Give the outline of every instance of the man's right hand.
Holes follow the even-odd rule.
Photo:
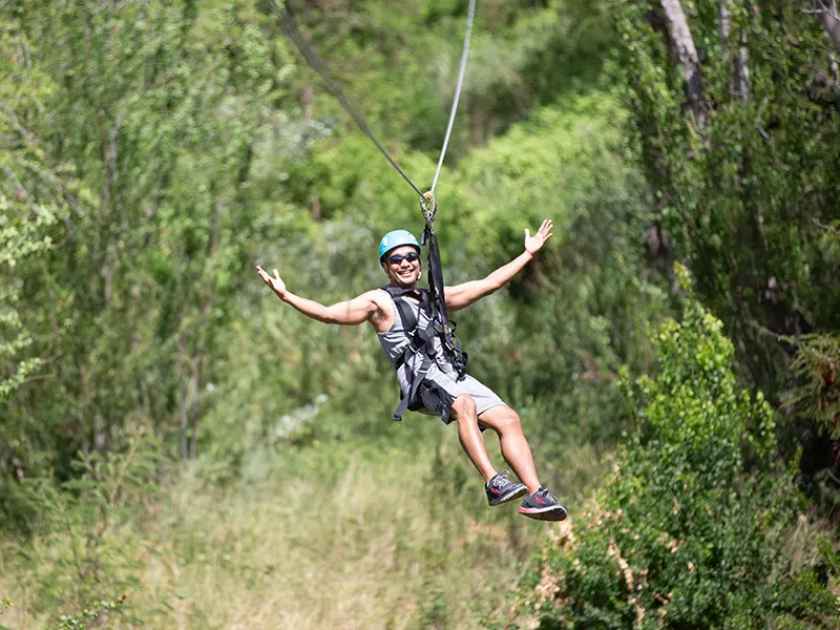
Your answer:
[[[269,275],[261,266],[256,265],[256,269],[258,274],[263,281],[282,298],[286,295],[286,288],[285,284],[279,276],[279,272],[276,268],[273,270],[274,276]]]

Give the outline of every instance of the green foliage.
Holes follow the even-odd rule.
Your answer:
[[[7,61],[0,70],[0,134],[20,134],[24,141],[10,150],[0,152],[0,167],[4,174],[0,188],[0,275],[3,283],[0,292],[0,329],[3,333],[3,340],[0,344],[0,404],[7,400],[11,395],[40,364],[38,359],[26,358],[23,352],[33,342],[21,320],[19,304],[22,280],[16,267],[26,259],[47,249],[51,244],[46,228],[56,220],[56,196],[43,192],[43,153],[30,137],[23,121],[16,115],[15,108],[36,108],[40,100],[52,87],[48,79],[37,73],[24,82],[16,50],[16,32],[5,28],[0,34],[0,56]]]
[[[836,444],[840,434],[840,352],[840,337],[829,333],[816,333],[785,339],[794,353],[790,367],[792,374],[790,383],[782,396],[782,408],[788,416],[795,418],[803,441],[784,445],[789,450],[797,449],[797,456],[804,474],[802,480],[805,488],[820,507],[822,512],[830,517],[836,513],[840,502],[836,472],[840,459]],[[820,452],[813,445],[828,442],[829,446]]]
[[[54,168],[40,139],[33,131],[32,125],[43,113],[43,102],[55,89],[54,83],[42,72],[26,68],[26,48],[21,46],[22,35],[17,29],[0,19],[0,108],[0,136],[11,139],[0,153],[0,266],[0,416],[3,420],[0,424],[0,513],[4,526],[21,521],[21,516],[33,516],[30,505],[18,502],[15,486],[50,455],[41,450],[37,417],[15,414],[15,399],[43,378],[41,374],[48,356],[37,344],[37,316],[33,315],[28,290],[32,266],[38,266],[56,242],[53,233],[56,223],[67,216],[69,198],[73,198],[77,191],[76,182],[70,175]]]
[[[660,220],[669,229],[679,257],[684,258],[697,279],[698,295],[725,324],[736,345],[742,365],[775,402],[787,381],[786,354],[767,331],[783,335],[831,331],[840,327],[840,287],[837,275],[837,169],[840,162],[840,111],[837,106],[840,90],[831,43],[815,16],[794,3],[766,0],[746,3],[728,3],[732,22],[727,36],[714,3],[685,3],[689,29],[700,58],[702,119],[694,117],[686,103],[683,72],[668,48],[669,37],[657,2],[615,2],[619,39],[619,62],[631,112],[631,126]]]
[[[24,382],[22,374],[4,369],[19,386],[4,406],[8,436],[0,455],[3,483],[53,476],[63,480],[75,474],[70,465],[77,453],[109,451],[124,426],[154,418],[155,432],[181,457],[195,456],[198,423],[211,401],[214,384],[223,378],[212,359],[219,352],[217,333],[229,326],[237,276],[252,255],[252,236],[282,222],[266,218],[257,226],[258,211],[273,204],[269,196],[254,198],[251,166],[259,152],[278,151],[270,132],[282,115],[266,104],[282,104],[286,93],[279,78],[287,64],[286,53],[261,31],[268,18],[253,6],[209,7],[198,15],[189,3],[123,3],[103,7],[96,3],[48,3],[7,4],[0,12],[10,65],[3,64],[3,130],[18,148],[7,167],[21,183],[5,182],[3,212],[7,231],[25,225],[24,219],[40,230],[36,238],[21,230],[19,237],[53,245],[47,252],[23,258],[14,240],[2,244],[17,261],[9,290],[13,290],[14,320],[25,322],[30,355],[50,358],[37,382]],[[4,527],[19,523],[14,505],[4,500]],[[31,372],[34,363],[25,356],[11,358]]]
[[[293,291],[329,304],[383,283],[373,252],[381,233],[398,225],[419,231],[417,201],[284,41],[267,2],[33,2],[2,3],[0,32],[0,529],[16,531],[0,538],[0,586],[27,602],[2,612],[67,628],[118,622],[210,626],[263,615],[292,627],[346,624],[348,608],[361,619],[426,627],[468,624],[507,596],[487,586],[507,581],[543,527],[486,507],[451,431],[413,415],[401,427],[387,421],[397,397],[393,377],[367,329],[324,327],[277,303],[252,273],[254,261],[279,270]],[[449,283],[480,277],[521,251],[522,231],[551,216],[556,237],[506,292],[457,317],[474,372],[520,410],[544,479],[570,500],[582,496],[611,465],[610,450],[630,416],[638,425],[592,519],[570,550],[548,552],[538,582],[545,626],[621,627],[641,623],[748,628],[762,618],[782,627],[828,624],[835,612],[824,582],[836,585],[837,561],[831,542],[781,544],[794,512],[787,477],[772,465],[773,425],[765,401],[740,392],[732,375],[732,349],[718,321],[691,302],[682,325],[667,323],[660,334],[660,374],[631,385],[618,372],[646,373],[655,360],[644,329],[668,310],[669,294],[642,256],[642,236],[653,219],[668,228],[699,282],[698,294],[721,318],[759,381],[778,383],[776,348],[762,345],[762,328],[789,333],[804,320],[821,334],[799,340],[797,409],[833,410],[835,390],[818,388],[825,361],[833,362],[838,225],[829,202],[836,196],[836,114],[815,82],[826,61],[817,27],[805,13],[774,1],[734,8],[732,41],[745,39],[752,63],[752,99],[741,103],[730,94],[726,47],[718,39],[712,3],[685,3],[697,30],[711,107],[707,129],[697,129],[683,111],[682,84],[642,3],[486,0],[480,7],[464,101],[441,182],[439,226]],[[448,110],[467,4],[459,0],[335,2],[298,10],[301,25],[394,155],[418,183],[430,181]],[[159,492],[170,459],[199,458],[166,494]],[[336,508],[328,519],[312,516],[313,496]],[[333,593],[337,604],[309,599],[313,583]],[[603,72],[618,22],[619,61]],[[615,78],[629,79],[626,105],[616,96]],[[651,188],[647,192],[632,162],[639,158]],[[636,149],[621,137],[628,123],[635,131]],[[288,600],[312,605],[288,612]]]
[[[0,348],[0,405],[11,397],[15,390],[43,363],[37,358],[23,358],[23,353],[33,340],[26,330],[20,316],[20,305],[21,281],[15,275],[15,267],[27,257],[48,249],[51,243],[49,236],[44,235],[45,228],[55,221],[55,216],[46,208],[35,206],[27,212],[19,204],[15,204],[6,196],[5,191],[0,191],[0,256],[0,267],[2,271],[3,285],[0,289],[0,328],[4,333]]]
[[[667,308],[667,297],[656,274],[646,268],[639,243],[648,219],[636,174],[630,167],[618,134],[623,112],[608,92],[597,91],[585,96],[572,96],[538,112],[462,162],[460,172],[470,184],[451,204],[453,221],[441,225],[450,283],[475,277],[519,253],[525,228],[535,229],[545,215],[555,220],[555,235],[545,250],[512,284],[504,299],[491,298],[456,317],[461,335],[472,355],[473,369],[524,414],[526,427],[545,448],[544,459],[561,462],[568,443],[609,443],[621,430],[624,407],[615,384],[619,366],[629,364],[642,372],[652,361],[644,328]],[[463,241],[463,250],[451,247]]]
[[[812,627],[829,628],[840,618],[836,597],[814,578],[813,567],[794,567],[781,549],[794,520],[798,502],[788,475],[773,464],[775,445],[773,414],[763,397],[738,390],[732,365],[734,351],[718,320],[689,295],[681,322],[667,321],[656,335],[659,368],[656,376],[624,383],[637,414],[637,427],[622,450],[616,469],[572,537],[549,551],[531,604],[543,628],[758,628],[795,621]]]
[[[406,0],[397,12],[386,2],[341,0],[331,3],[329,11],[319,11],[295,0],[291,3],[307,36],[352,100],[357,103],[377,135],[389,144],[402,137],[414,148],[437,157],[446,124],[462,44],[467,3],[456,0]],[[461,108],[448,156],[449,164],[457,162],[471,147],[483,143],[529,116],[531,109],[577,90],[587,90],[600,82],[610,19],[607,3],[578,0],[552,0],[540,3],[523,0],[484,0],[477,9],[468,73]],[[309,107],[327,127],[352,126],[333,98],[316,87]],[[293,81],[312,89],[313,77],[307,70],[293,76]]]
[[[28,193],[24,200],[10,178],[3,192],[15,225],[53,217],[26,238],[52,247],[18,260],[10,305],[21,342],[0,358],[10,379],[0,451],[2,527],[37,530],[38,497],[50,479],[63,481],[79,475],[71,462],[115,449],[122,431],[135,424],[152,425],[167,454],[188,459],[206,450],[215,476],[232,478],[251,447],[271,446],[284,419],[327,397],[330,409],[354,418],[352,426],[306,429],[294,438],[303,441],[377,432],[380,417],[387,418],[394,389],[388,370],[363,330],[328,330],[276,305],[251,273],[253,262],[279,267],[293,289],[327,304],[380,284],[384,278],[370,256],[381,233],[395,225],[419,226],[416,199],[364,138],[347,130],[350,122],[289,49],[266,2],[236,4],[51,2],[18,3],[1,8],[3,53],[3,131],[15,148],[8,163]],[[592,229],[598,230],[627,199],[622,161],[610,145],[616,138],[602,121],[617,114],[612,98],[579,96],[603,64],[590,50],[598,38],[569,38],[580,29],[603,37],[604,8],[566,0],[542,4],[489,2],[482,7],[467,95],[440,191],[446,190],[441,226],[452,281],[485,274],[519,247],[522,229],[549,214],[564,224],[586,216],[599,186],[613,202],[599,205]],[[458,2],[410,3],[399,12],[377,1],[359,6],[338,2],[328,12],[300,11],[301,23],[398,159],[418,181],[429,180],[446,118],[463,27],[464,5]],[[505,333],[498,349],[486,341],[515,323],[520,307],[496,305],[464,326],[482,356],[475,363],[493,385],[522,400],[549,388],[527,374],[544,366],[526,363],[508,386],[499,367],[521,342]],[[628,293],[587,293],[581,325],[597,356],[612,345],[602,307]],[[532,103],[550,104],[560,97],[570,114],[548,106],[467,164],[467,150],[530,115]],[[573,386],[583,352],[562,365],[557,400]],[[563,198],[540,191],[563,167],[568,171]],[[568,60],[564,68],[537,79],[551,53]],[[579,155],[576,147],[598,133],[611,137]],[[478,176],[485,167],[500,184],[495,192]],[[589,161],[605,172],[595,182],[586,175]],[[620,247],[632,247],[635,224],[627,227]],[[500,72],[499,53],[514,62],[510,73]],[[20,209],[35,201],[40,211],[26,215]],[[535,427],[554,425],[534,412]],[[585,261],[568,286],[583,280]],[[474,233],[463,253],[457,244]],[[561,204],[587,210],[565,213]],[[578,333],[566,330],[563,343]]]
[[[128,519],[141,517],[147,503],[155,500],[159,488],[158,474],[161,451],[159,441],[150,431],[134,427],[120,435],[113,450],[106,454],[88,453],[77,464],[79,476],[67,482],[59,492],[47,484],[29,490],[29,500],[36,503],[40,521],[36,545],[17,545],[16,553],[33,567],[26,583],[36,589],[36,608],[58,616],[59,611],[75,610],[83,612],[61,616],[60,624],[87,623],[122,608],[123,599],[116,604],[110,599],[115,592],[123,592],[135,586],[138,549],[126,544],[121,531]]]
[[[840,438],[840,336],[829,334],[801,335],[788,341],[797,345],[795,358],[791,364],[791,369],[794,375],[796,386],[790,389],[784,398],[784,405],[805,417],[814,418],[822,430],[829,434],[835,440]]]
[[[95,603],[92,607],[84,609],[81,613],[74,615],[62,615],[59,620],[56,630],[84,630],[87,628],[92,628],[99,627],[109,622],[117,614],[122,610],[124,603],[124,598],[114,600],[101,600]]]

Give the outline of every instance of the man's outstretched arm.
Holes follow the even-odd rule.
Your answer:
[[[525,229],[525,251],[516,258],[497,269],[481,280],[470,281],[450,287],[445,287],[445,296],[447,308],[454,311],[468,306],[483,297],[503,287],[532,260],[535,255],[552,235],[553,224],[550,219],[545,219],[536,234],[531,237],[529,230]]]
[[[258,265],[256,265],[257,273],[282,301],[290,305],[306,316],[325,323],[347,325],[357,325],[368,321],[380,309],[373,298],[373,292],[368,292],[355,298],[327,306],[313,300],[296,295],[287,289],[275,268],[273,277]]]

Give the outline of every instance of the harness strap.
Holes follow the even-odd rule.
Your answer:
[[[424,380],[422,376],[426,373],[432,361],[427,355],[424,355],[420,370],[416,374],[412,371],[410,379],[410,388],[407,395],[401,391],[400,401],[392,416],[393,421],[401,421],[403,415],[407,410],[417,408],[416,403],[418,391],[421,384]]]
[[[391,294],[397,308],[405,330],[412,333],[414,332],[418,324],[417,316],[407,301]]]
[[[423,357],[419,369],[408,371],[406,375],[409,385],[408,392],[400,391],[401,396],[400,401],[392,416],[395,421],[399,421],[407,410],[415,407],[418,396],[418,391],[423,379],[433,361],[434,343],[433,337],[418,329],[418,318],[410,304],[403,296],[411,294],[419,296],[419,310],[425,312],[431,317],[431,304],[428,289],[401,289],[387,285],[383,289],[391,296],[400,316],[402,323],[410,342],[402,354],[395,362],[395,367],[398,371],[407,361],[410,356],[419,354]]]
[[[445,354],[457,372],[459,381],[466,372],[468,356],[463,350],[459,341],[454,335],[455,323],[449,320],[445,297],[443,273],[437,238],[430,223],[427,223],[423,232],[422,243],[428,247],[429,287],[429,294],[436,331],[441,338]]]

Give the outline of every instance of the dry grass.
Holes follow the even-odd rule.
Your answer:
[[[397,450],[371,461],[362,453],[348,457],[335,478],[302,472],[227,489],[209,488],[187,475],[145,511],[144,518],[110,530],[108,544],[121,550],[126,565],[118,571],[136,577],[136,585],[126,589],[128,612],[147,628],[303,629],[308,628],[476,628],[481,626],[481,615],[501,606],[514,590],[526,558],[545,532],[546,525],[519,518],[513,506],[487,509],[478,478],[467,466],[451,432],[443,434],[437,452],[417,457]],[[31,612],[38,609],[40,582],[50,574],[44,564],[71,546],[68,534],[46,541],[35,541],[30,573],[23,575],[21,563],[0,562],[0,597],[13,599],[13,606],[0,614],[0,623],[12,628],[44,628],[47,615]],[[108,627],[130,626],[130,622],[109,620]],[[442,461],[445,470],[459,473],[438,475]]]

